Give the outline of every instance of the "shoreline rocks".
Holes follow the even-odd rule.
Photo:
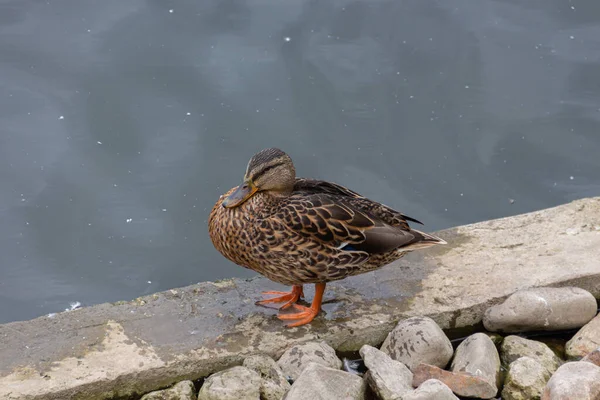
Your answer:
[[[390,331],[379,349],[366,344],[361,347],[359,353],[362,360],[350,362],[361,367],[342,371],[343,364],[333,348],[323,340],[317,340],[295,344],[284,351],[277,361],[263,354],[250,355],[243,360],[243,366],[237,366],[217,372],[207,377],[199,391],[197,400],[292,400],[307,399],[312,400],[342,398],[352,400],[364,400],[367,395],[374,395],[377,400],[457,400],[459,396],[477,399],[492,399],[501,394],[503,400],[557,400],[567,399],[590,400],[600,398],[600,317],[591,315],[590,294],[578,288],[539,288],[517,292],[500,305],[491,307],[485,312],[487,327],[506,333],[478,332],[467,337],[453,350],[452,343],[432,318],[414,317],[402,320]],[[562,359],[545,343],[509,333],[545,329],[549,327],[571,327],[575,325],[581,328],[566,344],[566,357],[582,360],[567,362]],[[143,400],[196,400],[193,382],[183,381],[172,387],[144,395]],[[562,323],[554,313],[561,315],[568,311],[577,314],[576,303],[581,309],[578,315],[570,315]],[[499,372],[502,364],[507,370],[503,383]],[[535,319],[531,314],[532,310],[539,313]]]

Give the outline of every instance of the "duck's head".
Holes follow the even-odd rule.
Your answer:
[[[293,190],[295,179],[295,169],[292,160],[286,153],[279,149],[275,148],[270,148],[261,151],[254,155],[249,161],[244,178],[243,183],[239,186],[228,196],[222,202],[223,207],[230,208],[239,206],[259,191],[268,193],[275,196],[285,196],[290,194]]]

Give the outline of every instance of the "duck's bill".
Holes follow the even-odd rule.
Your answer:
[[[249,182],[243,184],[239,186],[228,196],[224,199],[222,203],[223,207],[230,208],[236,207],[242,204],[257,192],[258,188],[253,185],[253,184]]]

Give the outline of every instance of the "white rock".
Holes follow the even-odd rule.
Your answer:
[[[168,389],[151,392],[143,396],[140,400],[196,400],[196,395],[195,390],[193,382],[189,381],[180,382]]]
[[[431,318],[423,317],[414,317],[400,321],[394,329],[387,336],[381,348],[383,352],[389,355],[393,359],[402,362],[412,370],[421,363],[429,364],[443,368],[447,365],[453,354],[453,349],[450,341],[438,325]]]
[[[548,370],[544,367],[536,360],[530,357],[524,356],[510,363],[502,392],[502,400],[533,400],[540,399],[547,382],[551,375]]]
[[[600,367],[591,363],[580,361],[582,362],[570,362],[561,366],[549,380],[542,396],[542,400],[596,400],[600,399]]]
[[[260,400],[260,394],[261,378],[257,373],[245,367],[237,366],[226,370],[218,372],[208,377],[203,384],[198,395],[198,400]]]
[[[465,372],[469,374],[483,379],[497,390],[500,383],[500,358],[496,347],[490,337],[483,333],[476,333],[466,338],[457,348],[450,368],[454,372]]]
[[[285,377],[277,363],[271,358],[265,355],[254,355],[246,358],[243,363],[243,366],[258,373],[261,378],[260,395],[262,400],[280,400],[290,388],[291,386]]]
[[[455,396],[450,388],[440,381],[435,379],[429,379],[421,384],[417,389],[403,396],[401,400],[458,400],[458,397]]]
[[[353,400],[363,400],[365,396],[365,392],[366,386],[364,380],[353,374],[328,367],[312,362],[308,364],[299,377],[294,383],[284,399],[287,400],[332,400],[336,399]]]
[[[285,376],[290,377],[294,380],[298,378],[304,369],[309,363],[314,362],[330,368],[338,369],[342,369],[342,362],[337,356],[334,349],[329,346],[325,341],[318,342],[308,342],[296,345],[286,350],[277,362]]]
[[[588,323],[580,329],[566,345],[565,352],[570,359],[578,359],[585,356],[600,347],[600,313]]]
[[[388,355],[377,349],[368,345],[364,345],[360,350],[360,354],[366,366],[369,370],[366,375],[365,379],[371,388],[378,396],[380,400],[397,400],[402,399],[405,394],[413,390],[412,384],[413,374],[405,365],[398,361],[391,359]]]
[[[488,308],[484,314],[483,323],[486,329],[490,331],[513,332],[524,332],[536,330],[557,330],[579,328],[588,322],[595,316],[597,308],[596,301],[592,294],[582,289],[574,287],[564,287],[560,288],[535,288],[522,290],[512,294],[501,304]]]

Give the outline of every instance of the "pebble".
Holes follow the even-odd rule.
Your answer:
[[[547,382],[551,375],[547,369],[536,360],[530,357],[524,356],[510,363],[502,392],[502,400],[521,400],[540,399]]]
[[[504,365],[508,365],[520,358],[526,356],[535,360],[547,370],[549,374],[554,373],[561,364],[562,362],[550,348],[544,343],[520,337],[520,336],[511,335],[504,338],[501,348],[501,359]]]
[[[567,342],[565,350],[566,354],[569,359],[580,359],[600,347],[600,313],[588,323],[581,328],[573,337],[572,339]]]
[[[492,399],[497,393],[497,388],[484,379],[464,373],[453,372],[444,370],[436,366],[425,364],[421,364],[413,370],[413,386],[418,387],[426,381],[430,379],[437,379],[449,387],[453,392],[459,396],[470,397],[482,399]]]
[[[450,388],[440,381],[435,379],[429,379],[424,382],[415,390],[403,396],[401,400],[460,400],[452,392]]]
[[[407,366],[412,370],[421,363],[433,365],[443,368],[447,365],[453,354],[453,349],[450,341],[438,325],[431,318],[425,317],[412,317],[407,319],[400,321],[394,329],[389,333],[381,347],[382,351],[387,354],[393,359],[401,362]]]
[[[466,373],[483,379],[497,390],[500,383],[500,358],[496,347],[491,339],[485,333],[475,333],[464,340],[457,348],[451,366],[452,371],[458,373]]]
[[[329,400],[333,399],[356,400],[364,400],[366,387],[364,380],[356,375],[336,369],[330,368],[317,363],[311,362],[306,367],[292,386],[290,390],[285,397],[285,400]]]
[[[139,400],[196,400],[196,395],[194,385],[192,381],[187,380],[178,383],[171,388],[152,392],[146,394]]]
[[[595,400],[600,399],[600,367],[588,362],[569,362],[561,366],[552,376],[548,382],[542,396],[542,400]]]
[[[592,294],[582,289],[574,287],[565,287],[561,288],[535,288],[522,290],[512,294],[501,304],[487,308],[483,318],[483,324],[488,331],[513,333],[540,330],[547,331],[579,328],[587,323],[595,316],[597,308],[596,301]]]
[[[261,378],[257,373],[245,367],[240,366],[237,366],[218,372],[208,377],[203,384],[198,395],[198,400],[260,400],[260,394]]]
[[[379,350],[369,345],[364,345],[360,350],[360,354],[369,370],[368,371],[365,378],[372,391],[376,394],[380,400],[394,400],[403,399],[405,394],[413,390],[412,384],[413,376],[412,372],[403,364],[399,361],[393,360],[386,354]]]
[[[278,364],[271,358],[265,355],[253,355],[246,358],[243,363],[243,366],[258,373],[261,379],[260,390],[260,396],[261,400],[280,400],[291,387]]]
[[[298,378],[304,369],[309,363],[314,362],[330,368],[338,369],[342,369],[342,362],[337,356],[333,348],[323,341],[313,342],[307,342],[293,346],[286,350],[277,362],[285,376],[295,380]]]

